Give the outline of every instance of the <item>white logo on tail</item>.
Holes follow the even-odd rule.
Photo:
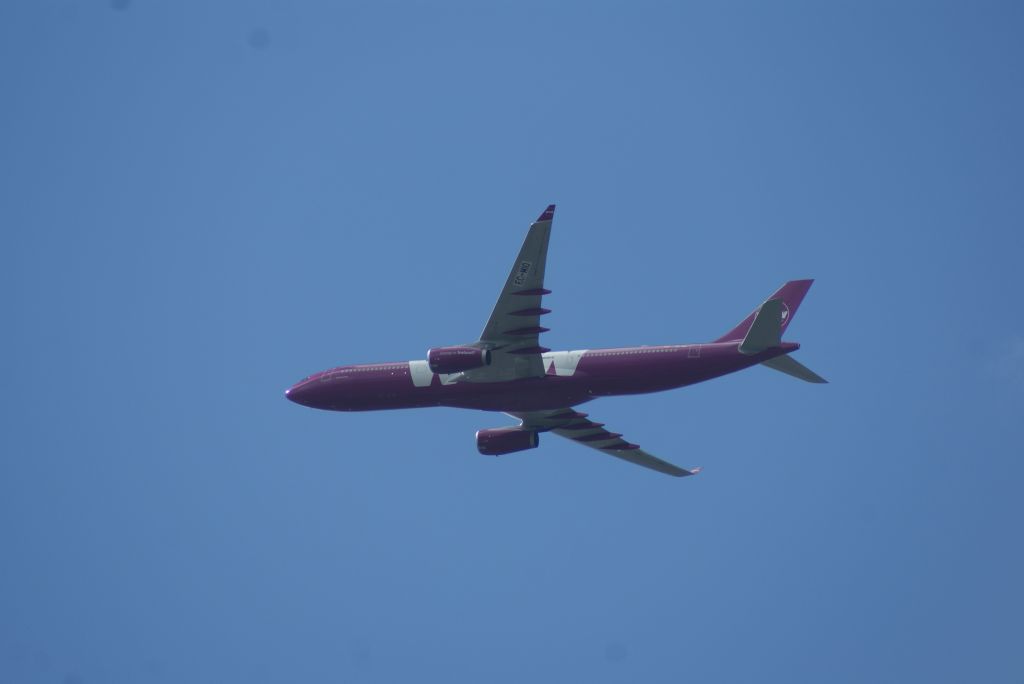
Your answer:
[[[781,319],[781,326],[783,327],[787,324],[789,317],[790,311],[787,304],[784,302],[782,302]]]

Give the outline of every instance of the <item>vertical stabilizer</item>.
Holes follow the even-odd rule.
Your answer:
[[[779,300],[781,304],[780,309],[780,334],[784,333],[810,287],[814,279],[788,281],[765,301]],[[743,340],[750,330],[756,316],[762,307],[759,307],[752,312],[740,323],[726,334],[719,338],[715,342],[738,341]]]

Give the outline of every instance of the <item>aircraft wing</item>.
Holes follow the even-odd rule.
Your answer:
[[[684,469],[660,459],[642,450],[638,446],[623,439],[621,434],[606,430],[603,423],[593,422],[587,418],[587,414],[578,412],[571,408],[548,411],[508,414],[522,420],[524,427],[540,431],[549,431],[578,443],[595,449],[604,453],[649,469],[677,477],[683,477],[697,474],[701,468]]]
[[[545,376],[541,354],[550,350],[539,345],[539,334],[548,330],[540,325],[540,317],[550,311],[541,307],[542,297],[551,292],[543,288],[549,238],[555,206],[551,204],[532,224],[479,340],[474,346],[491,350],[492,361],[489,366],[465,373],[466,380],[493,382]]]

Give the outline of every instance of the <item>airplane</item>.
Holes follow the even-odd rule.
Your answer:
[[[827,382],[789,355],[801,346],[781,339],[814,280],[790,280],[728,332],[711,342],[586,350],[552,351],[540,345],[539,336],[549,330],[541,325],[541,317],[551,312],[543,307],[545,267],[555,205],[551,205],[532,223],[479,340],[464,345],[430,348],[424,360],[341,366],[308,376],[284,392],[288,399],[303,406],[332,411],[363,411],[441,406],[503,412],[520,421],[518,425],[480,430],[475,434],[479,453],[498,456],[538,447],[541,433],[551,433],[631,463],[679,478],[699,473],[700,467],[682,468],[654,456],[574,408],[599,397],[657,392],[691,385],[759,364],[811,383]]]

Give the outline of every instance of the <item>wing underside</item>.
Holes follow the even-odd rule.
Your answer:
[[[474,345],[491,351],[492,361],[489,366],[468,372],[465,378],[470,381],[491,382],[543,376],[546,372],[540,355],[550,350],[540,345],[539,335],[549,329],[540,325],[540,317],[550,312],[542,306],[542,297],[551,292],[543,287],[549,238],[555,207],[551,204],[532,224],[495,305],[478,341]]]
[[[549,411],[509,414],[523,421],[523,427],[541,432],[550,432],[601,452],[643,467],[676,477],[690,476],[700,472],[700,468],[685,469],[651,455],[638,446],[623,439],[621,434],[605,429],[604,424],[589,420],[587,414],[578,412],[571,408],[565,408]]]

